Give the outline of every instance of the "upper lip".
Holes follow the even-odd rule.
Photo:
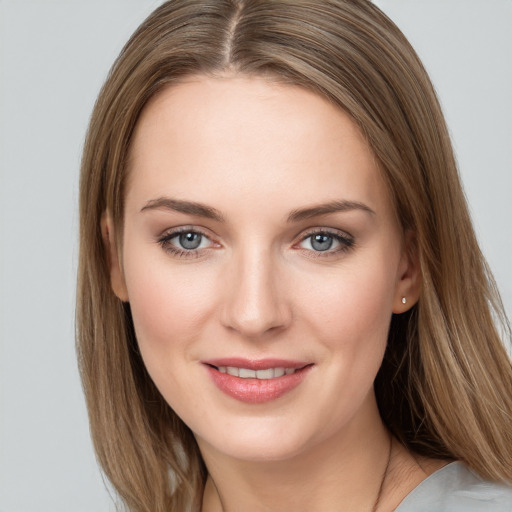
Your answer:
[[[262,359],[249,359],[243,358],[231,357],[227,358],[210,359],[202,361],[203,364],[217,367],[234,367],[255,370],[264,370],[272,368],[288,368],[297,369],[302,368],[312,363],[301,361],[272,358]]]

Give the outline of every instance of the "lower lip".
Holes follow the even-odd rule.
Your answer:
[[[242,402],[254,404],[269,402],[279,398],[296,388],[304,379],[312,366],[307,366],[296,371],[292,374],[272,379],[262,379],[250,378],[246,379],[233,376],[226,373],[222,373],[213,367],[205,365],[215,385],[227,395]]]

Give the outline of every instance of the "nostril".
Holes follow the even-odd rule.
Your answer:
[[[221,321],[224,326],[248,338],[257,338],[264,335],[275,334],[288,325],[291,317],[285,298],[285,286],[277,272],[271,257],[263,257],[260,248],[256,251],[244,252],[237,264],[232,267],[233,274],[224,292]]]

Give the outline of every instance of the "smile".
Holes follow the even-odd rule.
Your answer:
[[[256,370],[245,368],[241,368],[230,366],[220,366],[216,368],[221,373],[245,379],[254,379],[267,380],[277,378],[295,373],[296,369],[294,368],[288,368],[280,367]]]
[[[212,361],[204,361],[203,363],[214,385],[224,394],[233,399],[250,404],[260,404],[273,401],[286,395],[299,386],[307,377],[314,364],[303,362],[296,362],[281,360],[268,360],[253,361],[235,358]]]

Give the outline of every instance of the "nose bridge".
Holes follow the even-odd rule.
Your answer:
[[[262,248],[258,243],[251,246],[247,246],[233,255],[228,273],[231,284],[227,288],[227,295],[225,303],[223,320],[225,325],[248,337],[256,337],[264,334],[271,330],[275,330],[286,326],[290,319],[290,311],[285,299],[285,291],[281,282],[279,266],[277,258],[273,256],[271,248]]]

